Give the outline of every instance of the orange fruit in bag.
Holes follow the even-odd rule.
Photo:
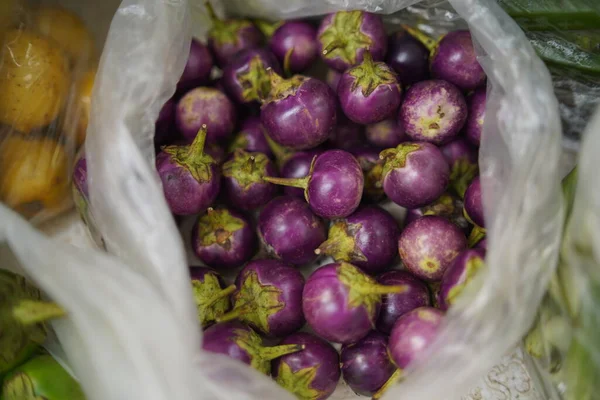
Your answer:
[[[67,155],[63,145],[49,138],[42,138],[26,137],[13,133],[0,140],[0,200],[26,217],[31,217],[40,212],[59,212],[69,205],[70,193],[70,179]]]
[[[77,146],[81,146],[85,140],[87,127],[88,126],[91,110],[91,100],[96,74],[96,68],[92,68],[78,81],[76,96],[76,103],[75,105],[77,122],[76,131],[76,142]]]
[[[21,132],[28,133],[32,130],[46,126],[56,119],[66,103],[69,91],[70,81],[70,72],[67,59],[61,49],[53,41],[28,30],[10,30],[5,36],[0,61],[0,123],[8,125]]]

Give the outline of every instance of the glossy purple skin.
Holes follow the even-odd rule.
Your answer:
[[[211,176],[209,180],[204,182],[199,182],[191,175],[190,171],[174,162],[171,156],[162,151],[156,156],[156,169],[161,180],[165,197],[172,213],[178,215],[190,215],[202,213],[215,201],[220,189],[220,171],[217,164],[210,164]]]
[[[325,400],[334,392],[337,386],[340,376],[339,356],[335,348],[325,341],[309,333],[303,332],[298,332],[288,336],[280,343],[281,345],[292,344],[301,344],[305,346],[304,350],[297,352],[285,355],[273,361],[272,365],[273,377],[277,379],[281,363],[287,364],[294,373],[300,370],[308,368],[316,368],[317,370],[314,378],[310,385],[311,388],[320,392],[322,394],[312,400]]]
[[[429,80],[416,83],[408,88],[398,114],[398,120],[409,137],[416,141],[430,142],[438,145],[448,142],[457,136],[465,124],[467,117],[467,106],[464,96],[457,87],[445,81],[439,80]]]
[[[308,175],[313,158],[319,155],[323,152],[321,149],[312,149],[312,150],[296,152],[289,158],[284,163],[281,168],[281,177],[286,178],[302,178]],[[304,190],[300,188],[290,187],[285,186],[284,189],[284,194],[304,199]]]
[[[440,150],[435,146],[429,143],[418,143],[420,148],[408,154],[404,167],[391,169],[383,178],[383,189],[387,196],[395,203],[406,208],[418,208],[433,202],[445,191],[449,183],[450,171],[448,164]]]
[[[176,104],[173,98],[171,98],[164,104],[159,113],[155,126],[154,144],[158,146],[168,144],[176,133],[175,126],[175,122]]]
[[[343,150],[330,150],[319,155],[315,161],[311,178],[308,183],[306,194],[310,207],[318,216],[329,219],[342,218],[348,216],[356,210],[361,200],[364,184],[364,178],[361,167],[353,155]]]
[[[398,80],[404,85],[409,85],[429,78],[429,51],[420,41],[401,29],[390,36],[388,50],[386,58],[386,63],[392,67],[398,75]]]
[[[479,87],[467,98],[469,114],[465,126],[465,136],[471,143],[478,147],[480,146],[482,130],[485,118],[486,100],[486,87]]]
[[[353,237],[355,241],[355,246],[360,250],[367,260],[365,261],[354,260],[348,261],[352,264],[360,268],[365,272],[371,274],[377,274],[390,267],[397,255],[397,240],[400,234],[400,230],[395,219],[389,212],[375,205],[360,208],[345,219],[348,224],[356,227]]]
[[[261,108],[261,120],[269,135],[272,139],[281,145],[296,150],[301,150],[313,148],[324,142],[329,138],[336,126],[336,116],[337,102],[335,94],[327,84],[315,78],[306,78],[299,86],[295,92],[284,98],[264,103]]]
[[[178,83],[177,84],[177,92],[181,93],[190,90],[194,88],[208,83],[214,62],[208,47],[198,40],[194,38],[192,38],[190,46],[190,51],[186,65]]]
[[[258,247],[258,239],[250,220],[244,215],[239,212],[232,210],[228,210],[232,216],[243,221],[243,227],[233,232],[226,242],[222,244],[214,243],[207,246],[202,244],[198,235],[198,231],[199,217],[196,221],[192,230],[191,242],[193,251],[200,260],[209,267],[219,270],[225,270],[235,268],[240,266],[252,258],[257,251]]]
[[[401,143],[409,140],[402,127],[395,118],[391,119],[387,119],[374,124],[371,124],[366,127],[366,139],[374,146],[384,148],[388,148],[395,147]]]
[[[412,310],[400,317],[394,326],[390,335],[388,343],[388,350],[391,357],[398,368],[405,369],[414,361],[422,356],[435,339],[442,321],[444,315],[441,311],[431,307],[423,307]]]
[[[458,285],[464,284],[467,279],[467,262],[474,257],[480,258],[483,262],[485,258],[485,250],[478,248],[471,249],[468,249],[459,254],[444,274],[441,283],[439,292],[437,297],[440,310],[446,311],[449,307],[448,298],[451,290]]]
[[[327,83],[334,92],[337,93],[337,90],[340,79],[342,75],[342,73],[333,69],[329,69],[326,74],[326,78],[325,78]]]
[[[338,121],[335,129],[327,144],[333,148],[344,150],[346,150],[363,145],[365,140],[364,135],[364,127],[350,120],[343,116],[338,115]]]
[[[273,53],[267,49],[263,48],[253,48],[243,50],[234,57],[223,69],[223,74],[221,81],[231,99],[241,104],[255,103],[257,99],[251,99],[245,98],[243,93],[244,89],[244,82],[240,81],[240,76],[248,74],[250,69],[250,62],[256,59],[260,60],[260,62],[264,69],[271,68],[277,73],[281,73],[278,61]],[[268,95],[265,92],[263,96]]]
[[[367,12],[363,12],[362,20],[359,31],[371,39],[371,44],[366,47],[362,47],[358,48],[355,55],[356,59],[355,65],[362,62],[364,52],[369,51],[375,61],[382,61],[386,55],[387,47],[387,36],[385,32],[385,27],[382,19],[380,15]],[[331,13],[324,17],[317,32],[317,39],[319,47],[319,54],[322,54],[324,47],[320,39],[321,36],[325,30],[329,29],[334,22],[335,13]],[[325,57],[321,56],[326,64],[331,68],[341,72],[353,66],[339,57]]]
[[[471,33],[466,30],[458,30],[447,33],[439,42],[435,51],[431,57],[430,64],[430,70],[433,77],[445,80],[455,85],[464,91],[470,91],[485,83],[487,76],[477,60],[477,56],[472,42]]]
[[[326,238],[326,228],[322,220],[317,217],[303,200],[295,197],[287,196],[281,196],[270,201],[261,212],[258,219],[258,226],[259,234],[269,253],[279,258],[283,261],[296,265],[302,265],[313,261],[317,258],[314,251]]]
[[[199,87],[187,92],[178,102],[176,112],[176,123],[179,130],[187,140],[193,140],[204,123],[207,125],[207,142],[224,142],[229,138],[235,127],[237,115],[236,110],[234,105],[225,94],[215,88],[203,87]]]
[[[371,331],[367,336],[356,343],[343,346],[340,354],[342,375],[344,380],[356,394],[370,397],[381,388],[391,376],[396,369],[387,352],[387,336],[379,332]]]
[[[238,360],[246,364],[250,365],[251,361],[251,357],[246,350],[241,347],[235,341],[236,335],[235,330],[241,330],[245,331],[251,329],[239,321],[229,321],[227,322],[217,323],[208,328],[204,332],[202,346],[203,350],[213,353],[222,354],[234,359]]]
[[[353,307],[349,305],[349,288],[340,280],[337,270],[339,263],[332,263],[323,266],[313,272],[306,281],[303,293],[303,310],[307,323],[317,335],[331,342],[346,344],[354,343],[367,335],[374,325],[380,309],[380,304],[376,305],[373,314],[364,306]]]
[[[247,187],[240,185],[239,181],[234,177],[223,176],[222,181],[222,189],[226,202],[239,209],[248,211],[257,209],[265,205],[279,193],[279,187],[271,183],[263,181],[255,182]],[[269,160],[265,167],[265,176],[277,177],[277,169],[272,161]]]
[[[389,334],[399,317],[418,307],[431,306],[431,299],[429,290],[426,284],[407,271],[399,270],[393,270],[381,274],[377,279],[379,283],[392,286],[397,285],[406,285],[408,289],[405,293],[389,294],[383,295],[381,309],[376,326],[378,331]]]
[[[220,146],[216,143],[206,143],[205,145],[204,152],[212,157],[216,163],[220,165],[224,162],[226,157],[225,150]],[[190,139],[181,139],[177,140],[172,144],[177,145],[190,145],[193,141],[194,138]]]
[[[365,95],[361,86],[356,84],[357,79],[351,75],[351,69],[342,74],[338,86],[337,94],[344,114],[351,120],[357,123],[366,125],[376,123],[394,117],[400,105],[402,97],[402,92],[398,83],[383,83],[379,85],[369,94]],[[382,64],[381,68],[385,68],[392,69]]]
[[[471,183],[467,189],[465,193],[464,200],[464,209],[467,214],[472,221],[477,225],[485,229],[484,213],[481,190],[481,185],[480,178],[478,175]]]
[[[476,244],[475,248],[481,249],[485,251],[487,251],[487,239],[485,238],[481,240]]]
[[[273,154],[265,137],[264,133],[264,129],[260,121],[260,118],[256,116],[251,116],[243,121],[239,132],[236,137],[239,136],[243,137],[245,143],[242,149],[248,152],[260,152],[272,158]]]
[[[72,180],[73,184],[78,191],[87,199],[89,199],[89,193],[87,179],[87,162],[85,157],[81,156],[75,163],[72,175]]]
[[[279,301],[283,303],[284,307],[280,310],[272,314],[268,317],[269,335],[277,337],[282,337],[290,334],[298,330],[304,325],[305,321],[302,309],[302,293],[305,282],[303,275],[295,268],[278,260],[268,259],[250,261],[239,274],[236,280],[236,286],[239,288],[244,277],[253,272],[256,274],[261,285],[268,286],[273,286],[281,291],[279,295]]]
[[[237,53],[245,49],[255,48],[259,47],[263,39],[263,35],[257,27],[252,24],[250,24],[243,27],[237,31],[235,41],[233,42],[220,43],[213,38],[210,31],[208,38],[208,45],[215,57],[216,64],[221,68],[225,67],[234,57]]]
[[[370,174],[371,171],[376,165],[381,163],[379,156],[381,149],[379,148],[362,146],[349,150],[351,154],[353,154],[359,163],[363,172],[365,183],[364,181],[363,200],[371,202],[377,202],[382,199],[384,195],[383,191],[376,181]]]
[[[462,159],[466,159],[472,164],[477,164],[478,160],[478,156],[477,149],[472,146],[464,137],[459,137],[441,146],[440,149],[449,164],[450,168],[452,168],[456,162]]]
[[[276,29],[269,41],[269,47],[276,56],[281,64],[283,65],[287,53],[292,49],[292,53],[289,59],[289,68],[291,73],[298,73],[308,68],[314,61],[318,54],[318,44],[316,38],[316,29],[311,25],[305,22],[299,21],[287,21]]]
[[[424,216],[408,224],[401,234],[398,242],[399,254],[405,266],[412,274],[421,279],[430,282],[440,280],[444,273],[460,252],[467,248],[467,241],[464,233],[454,224],[445,218],[436,216]]]

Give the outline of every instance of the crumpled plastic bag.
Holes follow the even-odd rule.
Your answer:
[[[148,400],[237,399],[284,400],[293,397],[263,375],[234,361],[201,351],[201,333],[196,320],[183,244],[162,194],[153,161],[153,125],[161,106],[172,94],[186,58],[190,32],[205,29],[188,18],[202,12],[201,2],[189,4],[184,0],[124,0],[114,17],[101,60],[92,101],[92,112],[86,144],[91,208],[109,253],[62,244],[43,236],[13,212],[0,205],[0,242],[5,242],[13,257],[12,269],[20,268],[70,313],[68,318],[52,323],[70,365],[90,400],[144,399]],[[416,362],[405,381],[390,390],[386,399],[459,399],[480,376],[519,341],[530,326],[554,270],[562,230],[563,212],[559,173],[561,127],[549,73],[521,31],[493,0],[453,0],[449,1],[471,30],[488,77],[488,107],[480,155],[488,240],[487,268],[480,273],[448,314],[438,339],[424,358]],[[291,18],[341,9],[359,8],[388,14],[403,9],[416,1],[388,0],[340,0],[316,1],[230,0],[221,5],[237,13],[256,17]]]

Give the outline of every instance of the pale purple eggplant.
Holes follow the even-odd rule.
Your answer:
[[[456,257],[453,262],[443,275],[438,296],[438,303],[441,310],[445,311],[454,303],[465,287],[473,278],[478,271],[485,265],[485,250],[478,248],[465,250]]]
[[[252,116],[247,118],[242,122],[240,130],[235,136],[229,147],[229,152],[233,152],[237,149],[241,149],[250,152],[259,152],[264,154],[271,158],[274,157],[268,142],[265,136],[264,128],[258,116]]]
[[[208,47],[197,39],[192,38],[190,45],[190,50],[184,70],[177,84],[177,93],[184,93],[187,91],[199,86],[206,85],[209,81],[214,62],[212,55]]]
[[[298,73],[308,69],[318,56],[318,45],[316,37],[316,30],[310,23],[299,21],[286,21],[277,27],[270,38],[268,43],[270,49],[276,56],[286,72],[291,73]]]
[[[483,127],[485,119],[486,101],[486,87],[479,87],[467,98],[468,106],[468,110],[469,114],[465,126],[465,136],[471,143],[478,147],[480,146]]]
[[[459,137],[441,146],[440,149],[448,162],[450,167],[450,186],[458,196],[463,197],[468,185],[479,172],[477,149],[472,145],[463,137]]]
[[[366,138],[373,146],[383,148],[390,148],[398,146],[401,143],[409,140],[402,127],[395,118],[391,119],[387,119],[374,124],[367,125],[366,130]]]

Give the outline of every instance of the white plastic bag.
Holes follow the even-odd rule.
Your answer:
[[[163,102],[170,97],[183,67],[191,28],[186,0],[124,0],[111,25],[94,90],[93,107],[86,148],[93,213],[111,254],[60,244],[41,235],[16,215],[0,205],[0,241],[6,241],[25,272],[54,299],[67,308],[70,317],[53,324],[70,363],[90,400],[109,400],[143,398],[147,400],[252,399],[289,399],[291,395],[257,372],[238,363],[200,350],[201,333],[195,318],[183,245],[164,199],[153,167],[152,138],[153,123]],[[385,397],[392,399],[456,399],[523,336],[531,322],[556,262],[563,212],[558,170],[561,132],[557,106],[548,72],[514,22],[491,0],[453,0],[449,1],[469,25],[481,53],[480,61],[489,77],[488,109],[480,154],[489,240],[488,267],[451,311],[429,357],[418,362],[408,378]],[[277,18],[298,17],[336,10],[361,8],[384,13],[394,12],[416,2],[397,0],[287,0],[229,0],[225,5],[239,14]],[[189,6],[201,11],[201,2]]]

